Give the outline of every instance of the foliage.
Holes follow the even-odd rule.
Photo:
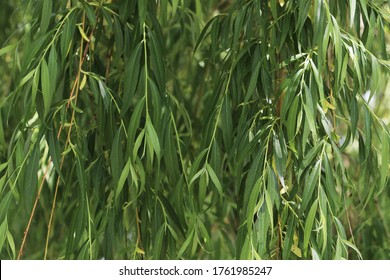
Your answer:
[[[386,38],[390,18],[388,1],[360,0],[338,1],[319,0],[157,1],[130,0],[114,1],[22,0],[23,21],[18,34],[14,34],[0,50],[0,54],[12,68],[9,82],[11,91],[1,95],[0,134],[0,245],[2,258],[69,259],[351,259],[359,258],[381,259],[390,258],[389,128],[370,105],[366,96],[379,99],[383,94],[389,66]]]

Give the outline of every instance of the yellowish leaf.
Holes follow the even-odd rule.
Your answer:
[[[90,41],[88,37],[81,26],[82,25],[78,25],[78,29],[80,33],[84,40],[88,42]]]
[[[141,248],[137,247],[136,249],[136,253],[144,255],[145,253]]]
[[[80,84],[79,88],[81,91],[84,87],[86,83],[87,79],[87,75],[84,74],[83,78]]]

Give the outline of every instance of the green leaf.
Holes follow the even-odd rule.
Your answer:
[[[23,191],[23,197],[27,212],[30,213],[36,196],[38,184],[38,179],[37,175],[38,173],[40,153],[39,152],[39,145],[35,143],[33,150],[26,166],[26,170],[24,174]]]
[[[303,26],[308,16],[309,9],[311,5],[312,0],[300,0],[298,6],[298,12],[299,10],[295,31],[296,32],[299,34],[300,34]],[[275,1],[274,1],[272,2],[277,2]]]
[[[144,24],[146,17],[146,15],[148,7],[148,1],[140,0],[138,0],[138,12],[139,20],[141,24]]]
[[[298,110],[300,102],[299,103],[300,99],[297,95],[293,100],[293,101],[289,110],[288,116],[287,119],[287,139],[290,145],[294,145],[293,142],[295,135],[299,128],[298,123]]]
[[[32,78],[36,71],[36,69],[31,70],[28,74],[27,74],[23,77],[19,83],[18,87],[20,88],[25,84]]]
[[[122,170],[123,161],[122,144],[122,128],[119,128],[116,133],[112,144],[110,157],[111,165],[111,172],[114,182],[114,184],[117,184],[120,174],[120,170]]]
[[[310,149],[310,150],[304,157],[302,163],[303,167],[305,168],[311,164],[316,157],[323,146],[322,147],[321,143],[317,143],[317,145],[316,145]]]
[[[190,232],[180,248],[177,254],[177,259],[180,259],[189,246],[193,240],[195,233],[194,229],[193,231],[192,229],[191,232]]]
[[[218,17],[219,16],[214,16],[216,17],[211,18],[207,23],[202,30],[201,34],[199,36],[194,48],[193,53],[195,53],[199,46],[204,40],[207,35],[211,33],[207,33],[207,32],[209,28],[212,24]]]
[[[4,47],[0,49],[0,58],[3,55],[12,51],[16,48],[17,45],[15,44],[11,44],[9,45]]]
[[[84,10],[86,14],[91,26],[95,26],[96,24],[96,15],[93,9],[89,3],[84,1],[82,2]]]
[[[322,74],[321,76],[317,68],[317,67],[313,61],[314,60],[310,60],[311,68],[312,68],[312,72],[314,76],[315,80],[317,84],[318,90],[320,95],[320,99],[322,100],[326,97],[324,97],[324,92],[323,85]],[[337,54],[337,49],[336,52],[336,57],[338,53]]]
[[[115,37],[115,42],[116,48],[118,51],[116,52],[118,56],[119,55],[123,52],[123,33],[122,26],[117,17],[114,17],[114,23],[115,29],[114,27]]]
[[[37,71],[34,72],[34,76],[33,78],[31,92],[32,100],[35,101],[36,99],[36,95],[38,91],[38,88],[40,76],[39,74],[40,74],[39,68],[38,67]]]
[[[110,106],[108,92],[107,88],[103,82],[99,79],[98,80],[99,90],[102,98],[105,109],[108,110],[109,104]]]
[[[150,115],[147,115],[146,122],[146,133],[147,141],[150,142],[151,142],[153,149],[156,154],[157,158],[159,159],[161,158],[161,154],[160,143],[159,138],[156,132],[149,116]]]
[[[62,57],[63,58],[67,57],[71,49],[72,45],[72,40],[74,36],[74,33],[76,29],[76,24],[75,20],[76,18],[73,14],[69,14],[71,15],[66,19],[63,29],[60,39],[61,58]]]
[[[304,230],[303,250],[305,256],[307,251],[310,238],[316,213],[318,204],[318,200],[316,200],[312,205],[306,219]]]
[[[293,215],[291,213],[291,217],[289,217],[287,227],[286,225],[287,231],[284,240],[282,248],[282,258],[286,260],[287,258],[288,260],[291,252],[291,248],[293,243],[295,231],[296,224],[297,222],[297,218]]]
[[[301,213],[303,213],[312,198],[312,195],[316,186],[318,185],[318,180],[320,164],[320,159],[315,165],[310,174],[307,178],[302,198],[302,201],[300,209]]]
[[[142,129],[139,134],[135,142],[133,147],[132,154],[133,158],[135,159],[137,158],[137,154],[141,145],[143,140],[144,140],[145,133],[145,129]],[[141,159],[143,156],[142,154],[142,156]]]
[[[205,204],[207,193],[208,188],[209,184],[209,175],[206,171],[205,169],[201,170],[205,172],[200,172],[200,171],[195,175],[193,179],[199,174],[198,193],[198,204],[200,209],[202,209],[204,204]],[[191,179],[190,186],[193,181]]]
[[[57,76],[58,68],[58,64],[59,64],[57,52],[55,48],[53,46],[50,50],[50,52],[48,62],[48,70],[50,74],[51,86],[51,92],[55,92],[56,88]]]
[[[166,129],[165,134],[164,145],[163,154],[163,158],[166,166],[167,172],[171,180],[175,182],[177,181],[180,176],[180,171],[177,152],[178,153],[176,146],[175,141],[172,130],[172,126],[169,124]]]
[[[156,83],[158,88],[162,93],[165,89],[165,71],[166,71],[164,59],[165,59],[164,50],[164,44],[160,38],[164,35],[158,33],[158,31],[162,32],[158,27],[155,32],[150,32],[150,45],[151,49],[150,58],[153,71],[156,77]],[[155,26],[160,27],[158,23],[159,22],[156,22]]]
[[[212,245],[212,240],[209,233],[208,232],[205,226],[202,222],[198,220],[197,223],[197,225],[199,233],[198,233],[202,240],[205,245],[205,246],[208,251],[212,251],[213,250]]]
[[[41,85],[43,98],[44,104],[44,116],[46,117],[51,105],[52,96],[51,85],[52,82],[49,75],[49,71],[47,63],[45,59],[43,59],[41,65]]]
[[[248,236],[246,236],[243,244],[240,249],[241,249],[241,252],[239,256],[239,259],[244,260],[251,259],[252,257],[251,246],[250,237]]]
[[[335,182],[333,177],[334,175],[334,170],[331,169],[330,163],[327,155],[325,153],[324,158],[325,179],[325,184],[324,188],[330,199],[331,207],[333,209],[338,209],[340,206],[340,199],[338,194],[336,190],[336,187]]]
[[[379,64],[376,58],[372,54],[371,59],[372,77],[371,88],[371,92],[374,93],[376,92],[381,83],[380,82],[380,69]]]
[[[164,241],[165,241],[164,238],[166,231],[166,227],[163,223],[163,225],[161,225],[157,232],[155,236],[154,243],[153,258],[157,260],[157,259],[161,259],[162,246]]]
[[[181,215],[181,213],[178,213],[171,204],[169,200],[164,195],[162,192],[158,192],[157,195],[160,200],[160,201],[166,212],[170,222],[171,222],[171,224],[175,226],[175,228],[179,229],[180,232],[184,237],[186,232],[183,225],[180,221],[179,215]]]
[[[274,1],[270,1],[269,6],[270,4],[270,8],[272,15],[273,18],[276,22],[278,18],[277,13],[277,2],[276,0]]]
[[[353,139],[356,137],[356,133],[357,125],[359,118],[359,110],[356,98],[354,97],[353,96],[351,103],[350,109],[351,127],[352,137]]]
[[[343,85],[345,82],[346,77],[347,73],[348,61],[349,58],[348,53],[345,53],[342,63],[342,66],[340,70],[340,74],[338,76],[338,82],[337,86]]]
[[[313,11],[314,15],[313,19],[314,23],[313,26],[314,31],[314,35],[313,42],[315,42],[319,45],[322,41],[322,36],[324,33],[324,24],[326,23],[325,16],[326,15],[330,14],[325,11],[323,1],[317,0],[314,3]]]
[[[342,49],[342,42],[340,34],[341,34],[339,25],[338,24],[336,19],[332,16],[332,21],[333,25],[332,30],[333,41],[334,45],[336,58],[337,64],[337,69],[341,69],[342,67],[343,59],[342,54],[343,56]]]
[[[312,258],[314,260],[321,260],[321,259],[317,251],[313,248],[311,248]]]
[[[380,172],[380,189],[379,193],[383,192],[384,189],[386,184],[387,178],[388,180],[390,158],[390,151],[389,146],[390,146],[388,133],[386,129],[384,127],[382,131],[381,141],[382,147],[381,152],[382,156]]]
[[[371,150],[371,142],[372,138],[371,133],[371,115],[369,109],[366,107],[364,107],[364,122],[365,144],[364,142],[365,148],[365,152],[366,160],[369,155]]]
[[[15,243],[13,238],[12,235],[8,229],[7,235],[7,239],[11,252],[12,253],[11,258],[14,259],[16,258]]]
[[[333,217],[335,222],[336,228],[339,236],[344,240],[347,238],[346,235],[345,230],[342,224],[338,218],[337,217]]]
[[[284,182],[284,174],[287,166],[286,159],[287,152],[286,145],[283,134],[281,132],[279,136],[275,133],[274,132],[273,143],[274,150],[275,152],[274,157],[276,165],[278,176],[284,188],[286,188]]]
[[[350,20],[350,26],[348,27],[352,28],[354,21],[356,9],[356,0],[349,0],[349,5],[350,17],[349,22]]]
[[[273,204],[275,204],[277,208],[278,212],[280,210],[279,207],[280,207],[281,199],[280,194],[279,187],[276,176],[274,171],[270,165],[268,165],[267,170],[267,191],[268,191]]]
[[[265,200],[267,208],[267,213],[269,216],[270,223],[269,223],[271,227],[271,231],[273,234],[273,229],[274,221],[273,216],[274,218],[273,207],[273,203],[271,199],[270,193],[266,190],[265,191]]]
[[[191,179],[189,183],[190,186],[197,178],[203,174],[206,170],[207,169],[203,168],[201,169],[197,172],[196,172],[192,178]]]
[[[344,252],[342,243],[340,238],[338,235],[337,239],[336,248],[334,259],[335,260],[340,260],[344,259],[343,256],[343,252]]]
[[[342,240],[342,244],[343,243],[352,249],[356,252],[360,260],[363,260],[363,258],[360,251],[359,250],[354,244],[347,240]]]
[[[246,13],[246,9],[242,9],[242,12],[240,11],[234,21],[233,34],[233,45],[236,46],[239,40],[239,37],[241,33],[241,31],[247,15]]]
[[[367,1],[365,0],[360,0],[360,2],[361,8],[365,17],[368,22],[369,20],[367,8]]]
[[[60,165],[61,158],[60,143],[57,138],[56,132],[53,126],[52,128],[48,130],[47,135],[50,154],[54,167],[58,175],[63,179],[64,177],[61,170],[61,163]]]
[[[3,196],[0,202],[0,221],[4,220],[5,219],[9,209],[10,203],[12,199],[12,191],[10,191],[5,195]]]
[[[7,236],[8,229],[8,225],[7,216],[4,221],[1,223],[0,228],[0,252],[1,252],[5,241]]]
[[[86,202],[85,197],[87,185],[87,181],[85,171],[84,163],[81,156],[76,154],[76,173],[79,189],[78,187],[79,193],[79,204],[80,202],[84,205],[81,207],[86,208],[84,203]]]
[[[218,177],[211,166],[207,163],[206,164],[206,169],[208,173],[218,192],[220,199],[221,202],[222,200],[222,195],[223,193],[222,186],[218,178]]]
[[[145,98],[141,98],[138,102],[131,116],[129,124],[127,131],[128,139],[127,144],[128,142],[128,149],[130,152],[133,148],[134,143],[136,135],[140,127],[140,122],[144,107],[145,107]],[[123,112],[123,110],[120,111]]]
[[[119,203],[119,196],[121,193],[124,186],[126,180],[129,174],[129,173],[131,166],[131,159],[129,158],[121,173],[120,177],[118,181],[117,186],[115,190],[115,202],[118,203]]]
[[[0,115],[0,152],[4,146],[5,144],[6,146],[5,133],[3,123],[3,118],[1,112]],[[0,164],[0,172],[2,171],[2,167],[4,168],[7,163],[7,162]],[[1,194],[1,190],[0,192]]]
[[[248,202],[246,205],[246,219],[247,229],[250,234],[252,232],[253,218],[255,214],[258,210],[263,205],[264,201],[264,197],[262,194],[259,200],[259,197],[260,191],[262,187],[262,180],[263,179],[259,178],[251,189]]]
[[[71,236],[68,240],[65,255],[66,258],[70,258],[71,253],[73,252],[76,247],[78,247],[80,241],[82,237],[82,234],[85,229],[87,220],[87,211],[85,201],[81,200],[79,200],[78,204],[74,212],[73,211],[73,215],[71,223],[71,231],[72,235]]]
[[[49,25],[52,12],[52,0],[43,0],[43,4],[42,9],[40,27],[40,32],[41,34],[45,34]]]
[[[353,47],[351,52],[350,55],[353,62],[354,68],[354,79],[358,78],[357,79],[358,83],[356,84],[361,88],[362,88],[364,84],[363,83],[361,68],[359,63],[359,59],[357,51],[355,47]]]
[[[248,88],[247,93],[245,96],[245,102],[248,102],[250,98],[253,94],[255,91],[258,80],[259,73],[261,64],[261,61],[258,61],[251,72],[252,73],[250,81]]]
[[[4,170],[8,165],[8,162],[3,162],[5,163],[0,164],[0,172]],[[0,115],[0,119],[1,121],[1,117]]]
[[[122,117],[128,110],[130,106],[137,88],[138,82],[139,84],[140,66],[141,53],[142,41],[135,48],[130,57],[128,62],[126,63],[124,85],[124,91],[123,102],[121,110]]]

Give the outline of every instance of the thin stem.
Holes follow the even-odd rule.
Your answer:
[[[89,46],[89,41],[90,43],[95,29],[95,26],[89,35],[89,39],[86,44],[84,51],[83,50],[84,39],[82,38],[80,42],[80,52],[84,54],[79,58],[79,66],[76,78],[72,87],[66,109],[68,111],[70,103],[74,99],[76,104],[79,92],[80,76],[82,71],[82,67],[88,52]],[[50,235],[52,227],[56,205],[57,196],[59,188],[60,181],[60,177],[58,176],[56,184],[55,190],[51,212],[49,220],[48,228],[45,247],[44,258],[46,260],[48,250]],[[69,128],[66,141],[64,148],[65,151],[70,143],[70,138],[72,129],[75,122],[75,111],[76,110],[72,109],[72,114]],[[61,159],[60,168],[61,170],[63,165],[66,154],[63,154]],[[57,135],[57,139],[59,139],[62,130],[63,124],[60,125],[59,131]],[[82,27],[84,30],[85,24],[85,12],[83,15]]]
[[[30,214],[29,220],[25,232],[24,230],[24,234],[21,246],[18,254],[17,259],[18,260],[21,258],[26,241],[33,218],[34,217],[37,206],[38,200],[39,202],[40,197],[47,174],[50,169],[49,166],[50,168],[52,161],[50,157],[45,172],[42,178],[40,186],[36,197],[35,200],[33,208]]]
[[[145,89],[144,93],[145,97],[146,115],[147,117],[149,115],[148,108],[148,65],[147,50],[146,31],[146,25],[147,24],[143,23],[143,39],[144,51],[144,55],[145,75],[144,80],[145,78]]]

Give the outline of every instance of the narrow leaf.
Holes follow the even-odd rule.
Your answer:
[[[222,186],[216,174],[212,168],[207,162],[206,164],[206,168],[210,177],[216,188],[219,194],[220,198],[221,201],[222,199]]]
[[[46,116],[50,108],[52,96],[51,91],[51,82],[49,74],[49,71],[47,63],[45,59],[42,60],[41,69],[41,82],[42,92],[44,104],[44,116]]]
[[[10,45],[9,45],[0,49],[0,57],[5,54],[10,52],[15,49],[17,45],[16,44],[12,44]]]
[[[383,128],[381,138],[382,148],[381,152],[382,156],[380,172],[380,179],[381,177],[380,184],[380,193],[384,190],[386,182],[388,178],[389,170],[389,158],[390,154],[389,143],[389,137],[385,128]]]
[[[115,190],[115,202],[117,203],[120,201],[118,200],[120,193],[121,193],[124,186],[124,185],[129,173],[131,165],[131,159],[128,159],[127,163],[126,164],[121,173],[117,186]]]
[[[316,213],[318,204],[318,200],[316,200],[311,207],[306,219],[305,225],[304,232],[303,251],[306,256],[306,254],[311,234]]]
[[[83,39],[88,42],[90,41],[88,37],[84,31],[81,25],[77,25],[79,31]]]
[[[156,132],[154,127],[149,116],[147,116],[146,123],[146,135],[151,142],[153,149],[156,154],[157,158],[160,159],[161,152],[160,148],[160,144],[159,139]]]
[[[52,0],[44,0],[43,3],[42,11],[41,16],[40,30],[41,34],[45,34],[49,25],[50,20],[52,11]]]
[[[8,225],[7,218],[5,218],[5,219],[0,226],[0,252],[3,247],[4,243],[6,239],[8,229]]]
[[[317,161],[316,165],[315,165],[310,174],[307,178],[305,188],[303,193],[301,206],[300,209],[301,212],[304,212],[311,199],[316,185],[317,185],[318,181],[317,181],[319,173],[320,161]]]
[[[352,28],[354,21],[356,9],[356,0],[349,0],[349,5],[350,17],[349,21],[350,19],[350,28]]]

